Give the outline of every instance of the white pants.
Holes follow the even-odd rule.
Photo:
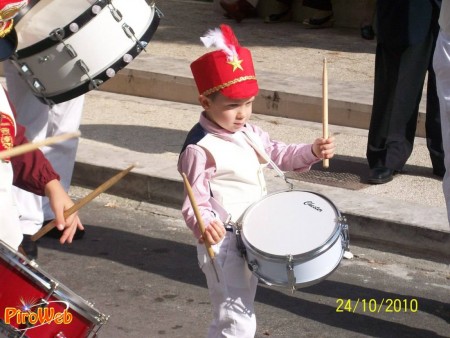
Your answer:
[[[438,93],[440,104],[441,124],[444,152],[445,156],[444,161],[446,169],[446,172],[443,179],[443,190],[446,202],[448,215],[448,220],[450,225],[450,36],[440,31],[436,44],[433,61],[433,65],[436,76],[437,91]]]
[[[51,108],[37,99],[18,73],[14,65],[8,61],[3,62],[8,92],[11,100],[16,109],[16,121],[26,127],[26,136],[29,141],[42,140],[49,137],[65,133],[74,132],[79,129],[84,101],[84,95],[63,103],[57,104]],[[20,216],[22,230],[24,234],[35,234],[40,228],[44,220],[52,220],[54,216],[47,199],[14,187],[13,191]],[[70,186],[79,139],[75,138],[51,146],[40,148],[61,178],[61,183],[67,192]]]
[[[13,172],[11,164],[12,163],[0,161],[0,240],[1,240],[16,250],[22,241],[22,232],[20,228],[18,215],[16,207],[13,201],[11,187],[12,189]]]
[[[245,261],[241,256],[237,248],[236,237],[233,233],[227,232],[223,241],[213,247],[216,256],[214,262],[220,282],[218,282],[215,273],[204,245],[197,244],[198,259],[200,267],[205,274],[210,295],[211,302],[213,309],[213,318],[208,331],[208,338],[227,337],[254,338],[256,330],[256,318],[254,312],[254,302],[258,280],[249,270]]]

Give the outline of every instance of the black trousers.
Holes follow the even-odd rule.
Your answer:
[[[398,46],[388,46],[382,43],[378,43],[376,53],[373,107],[369,130],[367,153],[367,157],[370,168],[379,167],[384,167],[400,171],[407,161],[413,150],[418,114],[425,76],[428,70],[427,102],[426,113],[426,132],[427,144],[434,169],[440,170],[444,167],[443,160],[444,156],[440,120],[439,101],[437,96],[435,76],[432,66],[432,56],[437,36],[429,33],[429,38],[419,44],[404,47]]]

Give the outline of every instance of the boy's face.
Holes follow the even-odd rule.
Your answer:
[[[199,98],[200,103],[205,111],[208,119],[214,122],[224,129],[230,132],[237,132],[245,125],[250,118],[252,113],[252,105],[255,98],[254,96],[249,98],[241,99],[231,99],[226,97],[219,92],[213,99],[200,95]]]

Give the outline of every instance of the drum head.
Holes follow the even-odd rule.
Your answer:
[[[28,47],[36,43],[49,37],[50,32],[57,28],[61,28],[74,20],[83,12],[90,8],[92,4],[87,0],[73,0],[69,1],[65,0],[39,0],[16,24],[16,28],[19,43],[18,50]],[[60,9],[64,7],[64,11]]]
[[[243,240],[257,250],[268,254],[281,256],[290,255],[294,256],[304,254],[322,247],[331,239],[338,230],[338,224],[339,212],[329,200],[315,193],[296,190],[273,193],[265,197],[248,208],[241,219]]]

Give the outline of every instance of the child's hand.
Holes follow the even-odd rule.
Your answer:
[[[329,137],[328,139],[320,138],[316,139],[313,144],[312,147],[312,151],[315,156],[321,159],[329,159],[333,157],[335,152],[335,147],[336,147],[334,143],[335,138],[333,137]]]
[[[215,219],[210,222],[209,226],[206,226],[204,235],[205,237],[211,245],[219,243],[224,237],[226,232],[225,228],[221,220],[217,219]],[[199,243],[203,243],[204,242],[204,238],[202,237],[199,239]]]
[[[56,226],[58,230],[63,231],[60,239],[60,243],[63,244],[66,242],[71,243],[77,229],[83,230],[84,228],[76,212],[69,216],[65,220],[64,215],[64,211],[68,209],[74,205],[74,204],[63,188],[58,180],[53,180],[48,182],[45,188],[46,195],[49,199],[51,207],[55,215]]]

